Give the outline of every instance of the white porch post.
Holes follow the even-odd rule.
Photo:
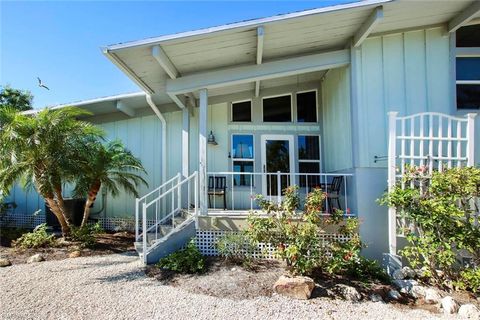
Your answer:
[[[467,166],[474,166],[475,162],[474,161],[474,145],[475,147],[474,138],[475,135],[474,124],[476,114],[474,113],[468,113],[467,116]]]
[[[200,206],[200,215],[206,215],[208,210],[207,197],[207,124],[208,102],[208,93],[207,89],[200,89],[199,92],[200,99],[199,122],[199,184]]]
[[[188,177],[190,173],[189,164],[190,157],[189,156],[189,137],[190,123],[189,110],[188,108],[184,108],[183,110],[182,108],[183,123],[182,128],[182,174],[184,178]]]
[[[396,119],[398,112],[388,112],[389,120],[388,160],[388,191],[391,192],[395,186],[396,180]],[[396,209],[393,207],[389,207],[388,214],[388,228],[389,250],[390,254],[396,255],[396,246],[397,248],[396,239]]]

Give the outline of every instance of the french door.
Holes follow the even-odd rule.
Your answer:
[[[261,138],[262,162],[262,169],[264,174],[262,176],[262,187],[263,195],[269,199],[276,198],[281,200],[282,191],[292,183],[293,179],[293,174],[295,170],[294,161],[294,139],[293,135],[262,135]]]

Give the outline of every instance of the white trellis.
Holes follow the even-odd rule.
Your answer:
[[[398,180],[404,176],[406,165],[417,166],[424,166],[430,175],[433,170],[440,170],[448,168],[474,165],[474,123],[475,113],[470,113],[463,117],[459,117],[433,112],[420,113],[403,117],[398,116],[398,112],[389,112],[388,169],[388,187],[390,192]],[[391,254],[396,254],[397,226],[398,221],[395,208],[389,208],[388,226],[389,230],[389,250]]]

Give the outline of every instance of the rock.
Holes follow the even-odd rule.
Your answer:
[[[414,286],[418,284],[418,282],[414,280],[393,280],[392,282],[400,291],[401,292],[406,294],[410,294],[410,292],[413,287]]]
[[[357,290],[356,288],[347,285],[341,284],[336,284],[332,289],[333,292],[337,295],[341,296],[345,300],[357,302],[357,301],[361,300],[362,296],[361,295]]]
[[[458,317],[464,319],[480,319],[480,311],[475,305],[471,304],[464,304],[463,306],[462,304],[458,310]]]
[[[5,267],[10,266],[12,265],[10,260],[6,258],[0,258],[0,267]]]
[[[406,276],[405,275],[402,269],[398,269],[393,272],[392,277],[395,280],[401,280],[405,279]]]
[[[417,298],[416,299],[425,297],[426,292],[426,288],[422,286],[418,285],[413,285],[409,293],[413,298]]]
[[[389,290],[388,295],[389,298],[393,300],[397,300],[401,299],[402,296],[401,295],[397,290],[391,289],[393,290]]]
[[[81,251],[77,250],[74,251],[70,252],[72,253],[69,253],[68,257],[71,258],[76,258],[81,256]]]
[[[415,271],[416,277],[422,278],[425,277],[428,272],[428,268],[424,267],[420,268],[422,269],[416,269]]]
[[[382,298],[379,294],[374,294],[376,293],[370,295],[370,300],[373,302],[384,302]]]
[[[407,266],[402,268],[402,271],[405,276],[405,278],[414,279],[416,276],[416,272],[411,268]]]
[[[233,272],[237,270],[236,268],[231,268],[232,273]]]
[[[310,298],[312,292],[315,286],[313,279],[306,277],[293,277],[281,276],[276,282],[273,287],[274,291],[285,296],[293,298],[306,300]]]
[[[437,291],[435,289],[431,288],[427,288],[425,291],[425,302],[429,304],[436,304],[440,302],[441,298],[441,297]]]
[[[28,257],[27,263],[32,263],[45,261],[45,257],[44,259],[43,255],[40,254],[36,254],[34,255],[29,258]]]
[[[447,296],[442,299],[441,300],[441,305],[444,311],[444,313],[448,315],[457,313],[457,312],[459,308],[459,304],[450,296]]]

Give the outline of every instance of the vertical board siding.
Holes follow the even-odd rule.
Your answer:
[[[356,68],[358,91],[358,111],[357,115],[358,131],[353,134],[359,136],[358,156],[359,162],[358,167],[386,167],[386,161],[374,162],[374,156],[385,156],[387,152],[387,111],[397,111],[402,115],[428,111],[442,112],[451,114],[455,108],[449,104],[451,100],[450,82],[454,80],[449,71],[449,37],[442,37],[442,28],[434,28],[377,37],[367,39],[356,54],[358,62]]]
[[[322,107],[323,129],[324,158],[325,160],[325,171],[329,172],[352,168],[352,153],[350,107],[350,95],[349,72],[349,68],[342,68],[340,69],[332,69],[327,75],[322,83],[322,88],[323,100]]]

